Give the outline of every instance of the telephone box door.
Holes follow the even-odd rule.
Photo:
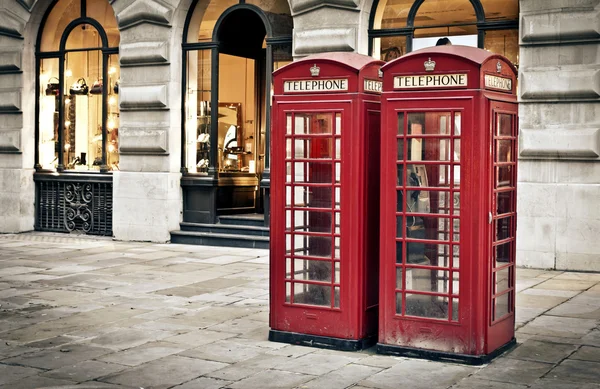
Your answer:
[[[341,241],[341,224],[346,222],[341,215],[351,204],[341,196],[341,183],[350,172],[342,167],[344,143],[347,137],[351,137],[350,104],[320,104],[319,109],[310,104],[287,104],[277,105],[276,125],[286,130],[273,133],[273,145],[285,145],[285,148],[272,148],[272,181],[284,182],[284,190],[272,191],[272,228],[286,231],[284,240],[271,240],[272,251],[285,252],[284,259],[272,262],[272,299],[280,299],[278,308],[271,311],[272,326],[278,330],[341,338],[353,337],[349,305],[352,301],[342,298],[344,288],[349,288],[347,264],[340,260],[344,257]]]
[[[483,206],[482,201],[470,196],[471,190],[464,183],[473,183],[475,171],[464,168],[479,158],[471,136],[472,120],[472,99],[441,100],[429,99],[426,106],[419,100],[395,100],[383,103],[384,124],[382,128],[382,153],[381,256],[387,260],[381,263],[380,308],[379,343],[424,349],[431,349],[457,353],[470,353],[474,347],[470,336],[474,323],[469,307],[481,296],[471,292],[473,265],[478,259],[472,251],[472,245],[467,245],[461,238],[472,234],[477,225],[471,215]]]
[[[490,315],[489,319],[490,327],[487,344],[488,350],[494,350],[512,339],[515,320],[515,263],[516,247],[515,243],[516,235],[516,202],[518,127],[517,119],[518,111],[518,105],[513,103],[490,101],[490,113],[492,148],[492,162],[493,170],[490,187],[492,188],[490,214],[492,223],[491,234],[491,262],[489,270],[492,288],[488,303]]]

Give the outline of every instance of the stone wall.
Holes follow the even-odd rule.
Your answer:
[[[520,148],[518,198],[517,262],[520,266],[577,270],[600,271],[600,158],[600,2],[596,0],[522,0],[520,4],[520,67],[519,71],[520,123]]]

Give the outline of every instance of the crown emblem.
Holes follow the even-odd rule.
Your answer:
[[[378,75],[380,79],[381,78],[383,77],[383,70],[382,72],[381,67],[378,71]]]
[[[315,77],[319,76],[320,72],[320,69],[315,63],[310,69],[311,76]]]
[[[428,59],[428,60],[424,62],[424,66],[426,71],[434,71],[436,63],[436,62],[431,60],[431,58]]]
[[[500,61],[498,61],[496,65],[496,69],[498,73],[501,73],[502,67],[502,65]]]

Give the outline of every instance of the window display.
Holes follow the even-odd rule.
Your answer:
[[[71,23],[78,21],[77,16],[81,16],[82,23],[58,33],[53,29],[53,34],[42,34],[45,45],[52,49],[59,48],[58,52],[41,53],[44,57],[39,59],[39,104],[38,117],[39,147],[38,168],[51,170],[96,171],[108,171],[119,170],[118,136],[119,122],[119,107],[118,98],[120,71],[117,49],[106,46],[115,42],[118,47],[118,34],[115,40],[116,23],[112,9],[106,8],[107,15],[93,15],[108,26],[110,31],[104,31],[99,23],[90,21],[85,15],[73,15]],[[67,36],[63,47],[50,41],[48,36],[53,36],[59,43],[65,34]],[[54,27],[53,17],[61,17],[53,11],[46,25]],[[70,1],[64,10],[67,14],[72,14],[70,5]]]

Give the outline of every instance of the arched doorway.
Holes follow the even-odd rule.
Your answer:
[[[271,96],[271,71],[292,61],[292,19],[287,1],[281,0],[229,2],[199,0],[193,4],[184,29],[183,59],[184,67],[182,121],[182,157],[183,223],[218,224],[226,217],[242,217],[245,223],[250,219],[255,226],[268,226],[268,213],[269,191],[269,123]]]
[[[118,129],[119,125],[118,85],[120,74],[118,52],[120,37],[114,12],[107,0],[91,2],[84,0],[56,0],[43,17],[36,44],[36,89],[35,156],[36,208],[35,229],[45,231],[68,232],[75,231],[98,235],[112,235],[112,172],[119,169]]]

